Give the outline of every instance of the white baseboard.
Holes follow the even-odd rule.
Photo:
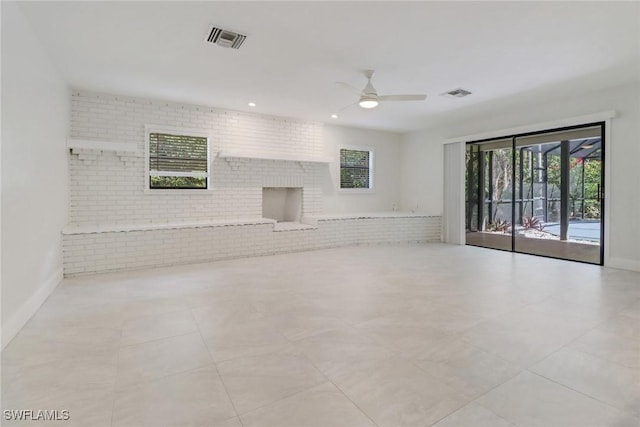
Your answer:
[[[606,263],[605,261],[605,266],[613,268],[635,271],[640,272],[640,261],[622,258],[609,257]]]
[[[63,271],[62,267],[57,270],[33,293],[31,297],[20,306],[14,315],[3,324],[1,330],[1,339],[2,351],[6,347],[9,342],[13,339],[29,320],[37,311],[52,292],[63,279]]]

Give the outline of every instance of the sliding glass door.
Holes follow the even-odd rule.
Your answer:
[[[597,124],[467,143],[466,160],[466,232],[467,244],[598,264],[602,264],[604,230],[602,226],[603,206],[604,124]]]

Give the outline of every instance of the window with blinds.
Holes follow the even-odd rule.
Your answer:
[[[149,189],[207,189],[209,185],[209,164],[208,141],[207,137],[200,136],[184,135],[155,132],[149,132]]]
[[[342,148],[340,151],[340,189],[372,189],[372,152],[367,150],[359,150]]]

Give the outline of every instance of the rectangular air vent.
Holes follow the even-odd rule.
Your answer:
[[[451,90],[446,92],[442,94],[444,96],[448,96],[460,98],[465,97],[471,94],[471,92],[464,89],[459,88],[457,89]]]
[[[242,46],[247,36],[227,30],[216,27],[212,27],[212,28],[206,40],[207,42],[215,44],[222,47],[238,49]]]

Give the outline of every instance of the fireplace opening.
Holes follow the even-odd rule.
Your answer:
[[[300,222],[302,210],[302,188],[282,187],[263,187],[262,212],[263,217],[275,220],[278,222]]]

